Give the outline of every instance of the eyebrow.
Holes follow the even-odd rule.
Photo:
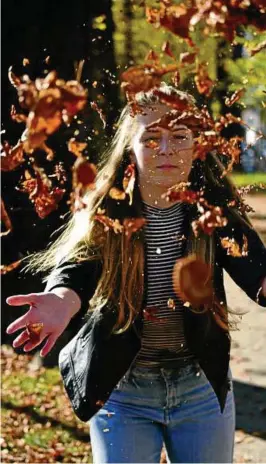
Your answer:
[[[171,129],[173,132],[184,131],[184,130],[186,131],[190,131],[190,129],[184,126],[177,126],[179,127],[174,127]],[[145,130],[142,135],[144,135],[153,134],[151,135],[157,134],[162,132],[162,130],[156,130],[150,131],[152,130],[146,130],[148,131]],[[158,129],[160,129],[159,127]]]

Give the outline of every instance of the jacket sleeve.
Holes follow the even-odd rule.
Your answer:
[[[258,233],[247,223],[243,220],[235,220],[229,216],[228,224],[226,227],[217,229],[216,233],[218,249],[218,260],[220,265],[224,268],[239,287],[244,290],[249,297],[260,305],[266,307],[266,297],[263,296],[261,290],[262,283],[266,275],[266,249]],[[221,238],[226,237],[235,238],[237,242],[241,244],[243,240],[243,235],[246,236],[248,244],[248,252],[247,256],[241,257],[235,257],[228,255],[227,250],[221,246]]]
[[[80,321],[83,315],[87,312],[89,299],[93,296],[100,276],[101,268],[99,260],[89,260],[91,261],[73,262],[64,262],[55,268],[48,277],[44,291],[48,292],[57,287],[66,287],[75,291],[81,299],[81,307],[79,312],[73,318],[74,323]]]

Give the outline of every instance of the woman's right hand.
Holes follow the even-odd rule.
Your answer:
[[[74,314],[79,310],[81,303],[77,293],[70,289],[61,287],[55,289],[51,292],[33,293],[25,295],[16,295],[8,297],[6,301],[9,305],[13,306],[30,305],[30,309],[25,314],[14,321],[7,327],[6,331],[9,335],[21,329],[24,329],[13,342],[13,347],[16,348],[26,343],[24,347],[25,352],[31,351],[39,345],[46,339],[46,342],[40,352],[41,357],[46,356],[51,350],[59,337],[67,327]],[[35,324],[42,322],[43,326],[38,340],[31,341],[26,329],[26,324]]]

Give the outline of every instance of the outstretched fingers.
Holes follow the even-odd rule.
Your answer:
[[[11,305],[12,306],[19,306],[29,304],[32,306],[34,306],[37,302],[39,298],[39,295],[34,293],[30,293],[32,294],[21,295],[17,295],[11,296],[6,299],[7,304]]]
[[[13,342],[13,347],[15,348],[19,347],[27,341],[29,340],[29,335],[25,329]]]
[[[58,338],[58,334],[50,334],[50,335],[46,341],[45,345],[43,347],[40,352],[40,356],[43,357],[45,357],[51,350],[55,344]]]
[[[22,328],[25,328],[27,322],[28,323],[29,323],[28,318],[28,312],[13,322],[7,327],[6,332],[7,334],[11,334]]]

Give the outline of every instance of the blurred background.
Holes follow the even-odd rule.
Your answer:
[[[11,105],[18,107],[17,94],[7,77],[10,65],[16,75],[28,74],[31,79],[44,76],[55,68],[59,77],[67,80],[74,79],[78,61],[84,60],[81,83],[89,91],[89,101],[81,117],[76,117],[70,127],[65,126],[48,139],[48,144],[57,152],[54,161],[47,161],[43,152],[38,152],[36,158],[47,173],[52,173],[55,163],[62,162],[69,177],[75,156],[67,150],[67,141],[74,136],[78,140],[87,142],[86,155],[93,163],[110,142],[119,113],[125,102],[120,90],[119,76],[128,66],[142,64],[151,48],[169,64],[172,59],[162,54],[162,43],[169,40],[173,54],[178,57],[180,53],[189,51],[189,46],[184,40],[163,28],[155,28],[146,21],[144,1],[108,0],[66,2],[61,0],[40,2],[8,0],[2,4],[2,138],[14,146],[22,133],[21,126],[10,118]],[[62,346],[73,336],[73,332],[67,330],[49,356],[41,361],[37,353],[27,357],[19,348],[15,353],[11,347],[14,336],[7,337],[4,329],[26,309],[6,306],[5,300],[8,295],[43,291],[42,277],[22,273],[19,267],[2,277],[2,363],[4,371],[3,458],[6,462],[91,462],[87,428],[74,418],[61,391],[59,376],[56,369],[58,353]],[[224,130],[225,137],[242,136],[240,163],[235,166],[232,178],[240,188],[256,183],[257,187],[249,188],[247,202],[255,209],[250,218],[266,243],[266,196],[261,184],[266,184],[266,140],[257,134],[266,131],[265,79],[266,63],[264,50],[251,58],[251,50],[266,39],[266,33],[257,31],[253,26],[237,26],[237,34],[233,42],[219,36],[203,35],[199,27],[193,34],[193,39],[199,49],[199,60],[208,63],[209,74],[215,85],[211,98],[207,99],[198,93],[190,73],[185,70],[181,72],[180,88],[189,90],[200,104],[206,104],[215,118],[229,112],[243,120],[249,127],[234,123]],[[265,355],[266,330],[261,321],[261,309],[253,303],[226,277],[231,306],[254,311],[240,334],[236,335],[233,347],[232,360],[238,400],[238,418],[236,440],[236,462],[261,462],[266,453],[265,366],[263,359]],[[2,238],[2,264],[9,264],[35,251],[43,249],[57,235],[51,236],[64,222],[65,215],[69,210],[68,201],[72,182],[67,182],[65,195],[58,208],[43,220],[39,218],[26,194],[17,190],[25,171],[25,164],[15,170],[2,173],[2,196],[13,225],[13,230]],[[226,98],[241,88],[245,89],[243,97],[229,109],[225,104]],[[91,109],[89,102],[95,100],[107,118],[107,125],[104,130],[98,114]],[[250,403],[250,410],[245,414],[246,403]],[[42,436],[39,428],[46,430]],[[155,5],[159,2],[145,2]]]

